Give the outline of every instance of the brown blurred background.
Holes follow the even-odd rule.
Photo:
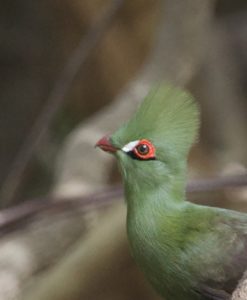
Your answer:
[[[245,0],[229,1],[162,0],[125,0],[112,19],[111,25],[99,35],[97,44],[93,46],[73,81],[63,100],[52,116],[50,124],[28,159],[23,172],[15,173],[16,161],[44,107],[49,107],[49,99],[59,76],[63,74],[66,63],[72,57],[80,42],[90,43],[87,34],[91,27],[97,24],[114,2],[101,0],[23,1],[0,1],[0,102],[0,152],[1,208],[11,207],[16,210],[2,211],[0,217],[2,234],[0,256],[0,299],[7,299],[110,299],[158,299],[135,267],[129,255],[121,222],[118,232],[112,232],[120,220],[124,220],[124,208],[99,207],[92,202],[89,209],[82,204],[61,206],[61,198],[80,197],[121,182],[115,163],[92,149],[100,134],[112,130],[131,114],[144,92],[158,80],[167,80],[189,89],[199,102],[202,110],[202,121],[200,143],[191,151],[189,173],[191,178],[246,174],[247,154],[247,5]],[[246,211],[247,189],[243,187],[191,195],[192,200]],[[47,203],[48,209],[36,209],[34,215],[22,218],[19,203],[40,203],[37,197]],[[53,291],[54,285],[58,290],[71,284],[70,288],[61,295]],[[75,265],[79,265],[75,281],[71,283],[69,269],[73,275]],[[110,235],[119,237],[123,233],[123,241],[117,237],[115,244]],[[11,179],[18,183],[13,192]],[[49,202],[56,203],[50,208]],[[9,176],[17,173],[17,178]],[[90,258],[92,250],[95,256]]]

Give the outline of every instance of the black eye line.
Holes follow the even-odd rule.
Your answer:
[[[128,155],[133,159],[142,161],[155,160],[157,159],[155,157],[145,158],[138,157],[134,152],[135,151],[130,151],[125,153]]]

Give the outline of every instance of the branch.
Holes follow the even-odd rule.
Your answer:
[[[210,179],[202,179],[193,181],[188,183],[187,187],[187,191],[188,193],[199,192],[212,192],[217,190],[221,190],[227,188],[236,188],[244,186],[247,186],[247,174],[242,174],[240,175],[236,175],[212,178]]]
[[[21,147],[10,169],[9,173],[3,182],[0,196],[1,200],[1,207],[6,206],[12,203],[23,178],[23,174],[27,166],[37,147],[48,130],[52,121],[65,100],[72,84],[83,65],[85,64],[91,52],[101,40],[115,19],[125,0],[114,0],[110,8],[107,8],[100,20],[95,24],[81,40],[71,56],[68,60],[62,72],[55,83],[53,88],[40,114],[36,120],[32,128],[30,133],[24,143]]]
[[[43,211],[52,211],[57,213],[70,210],[81,208],[84,213],[93,208],[98,208],[108,206],[113,204],[115,200],[119,201],[123,196],[123,189],[119,185],[94,194],[86,196],[71,197],[60,199],[49,196],[37,199],[33,199],[25,202],[24,203],[14,207],[5,209],[0,212],[0,234],[8,232],[12,227],[17,225],[22,222],[34,217],[37,214]],[[188,183],[187,188],[187,193],[207,192],[211,192],[228,188],[239,188],[237,187],[247,186],[247,173],[242,175],[221,177],[217,178],[197,180]]]
[[[247,273],[245,272],[242,279],[240,281],[238,285],[234,291],[232,295],[232,296],[231,300],[246,300],[247,298],[247,279],[246,277]]]

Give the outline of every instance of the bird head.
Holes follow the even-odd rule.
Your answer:
[[[180,172],[184,173],[188,151],[194,142],[197,135],[199,120],[199,110],[191,95],[177,88],[167,85],[159,85],[152,89],[141,104],[137,111],[130,120],[109,137],[103,137],[96,145],[105,151],[113,154],[117,157],[122,175],[127,182],[133,182],[137,180],[144,182],[154,182],[163,181]]]

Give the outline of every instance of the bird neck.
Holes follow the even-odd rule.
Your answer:
[[[167,211],[171,207],[182,204],[184,204],[185,198],[185,187],[186,177],[185,172],[181,172],[178,174],[155,178],[155,174],[151,181],[143,180],[137,180],[133,179],[130,183],[125,181],[125,194],[127,202],[128,211],[140,210],[142,208],[148,209],[152,207],[160,211]]]

